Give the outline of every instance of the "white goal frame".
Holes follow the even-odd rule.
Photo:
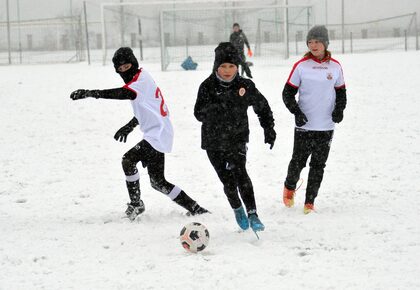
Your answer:
[[[106,7],[110,7],[133,6],[145,6],[149,7],[152,6],[165,5],[190,4],[196,4],[209,3],[220,4],[226,2],[223,0],[189,0],[175,1],[166,0],[162,1],[156,1],[143,3],[139,2],[129,2],[111,3],[109,2],[101,3],[100,8],[101,17],[102,39],[102,51],[103,65],[105,65],[107,56],[106,41],[106,34],[105,15],[105,11]],[[240,3],[252,2],[252,0],[234,0],[230,2]]]
[[[304,8],[313,9],[313,5],[267,5],[251,6],[232,6],[212,7],[204,9],[197,7],[185,8],[163,9],[159,11],[160,13],[160,17],[159,21],[161,29],[160,30],[161,67],[162,71],[166,71],[165,62],[165,53],[164,48],[165,48],[163,28],[163,17],[164,13],[180,11],[195,11],[210,10],[214,11],[239,10],[268,9],[284,9],[284,20],[285,18],[284,32],[285,58],[289,58],[289,40],[288,17],[288,8]],[[175,1],[158,1],[142,3],[138,2],[105,3],[101,3],[101,15],[102,37],[102,49],[103,65],[106,65],[107,60],[106,35],[105,12],[106,7],[137,6],[145,6],[149,7],[151,6],[166,5],[170,6],[177,5],[200,4],[208,4],[221,5],[227,3],[223,0],[193,0]],[[234,0],[228,2],[235,3],[245,3],[249,2],[256,3],[252,0]],[[314,23],[314,15],[312,12],[312,23]]]

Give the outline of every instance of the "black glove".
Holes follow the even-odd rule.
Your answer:
[[[334,110],[332,113],[332,119],[334,123],[340,123],[342,121],[344,116],[343,115],[343,111],[338,110]]]
[[[305,114],[299,109],[295,114],[295,123],[297,127],[301,127],[305,125],[308,121],[308,120]]]
[[[98,91],[96,90],[89,90],[83,89],[80,89],[73,91],[70,96],[71,99],[73,100],[77,100],[86,98],[91,97],[98,98],[99,96]]]
[[[127,124],[119,129],[114,136],[114,138],[116,141],[123,142],[125,143],[127,139],[128,134],[132,132],[134,128],[131,125]]]
[[[269,128],[264,130],[264,138],[265,136],[264,142],[271,145],[270,148],[271,149],[273,148],[275,140],[276,140],[276,133],[274,129],[275,128]]]
[[[119,129],[114,136],[114,139],[117,141],[123,142],[125,143],[127,139],[128,134],[132,132],[135,127],[139,124],[137,119],[134,117],[131,121],[124,126]]]

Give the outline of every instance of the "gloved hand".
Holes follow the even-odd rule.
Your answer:
[[[83,98],[93,97],[98,98],[98,91],[96,90],[89,90],[83,89],[79,89],[74,91],[73,91],[70,96],[71,99],[74,100],[85,99]]]
[[[269,128],[264,130],[264,142],[271,145],[270,148],[271,149],[273,148],[275,140],[276,140],[276,133],[274,129],[275,128]]]
[[[334,110],[332,113],[332,119],[334,123],[340,123],[342,121],[344,116],[343,115],[343,111],[338,110]]]
[[[253,53],[251,49],[248,49],[247,54],[250,58],[251,57],[253,56]]]
[[[130,123],[129,123],[119,129],[114,136],[114,138],[116,141],[123,142],[125,143],[127,139],[128,134],[132,132],[134,128]]]
[[[295,123],[297,127],[301,127],[305,125],[308,121],[308,120],[305,114],[299,109],[295,114]]]

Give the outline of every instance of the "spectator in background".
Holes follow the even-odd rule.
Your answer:
[[[230,36],[230,41],[233,45],[238,50],[241,61],[240,65],[242,66],[241,73],[242,77],[245,70],[246,75],[248,78],[252,78],[251,72],[244,53],[244,47],[246,44],[247,48],[247,54],[250,58],[253,54],[246,36],[240,27],[239,23],[234,23],[233,26],[233,32]]]

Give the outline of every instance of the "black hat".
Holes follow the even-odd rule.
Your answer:
[[[112,59],[114,66],[114,67],[116,71],[120,65],[131,63],[137,70],[139,65],[137,60],[134,54],[132,49],[128,47],[121,47],[115,52],[113,57]]]
[[[322,42],[325,47],[325,49],[327,49],[329,44],[328,30],[327,29],[324,25],[318,25],[320,26],[315,26],[309,30],[307,37],[307,45],[310,40],[315,39],[321,42]]]
[[[238,50],[229,42],[222,42],[216,47],[215,52],[214,70],[217,70],[220,65],[224,63],[229,63],[233,64],[237,66],[241,63],[241,58],[240,58]]]

